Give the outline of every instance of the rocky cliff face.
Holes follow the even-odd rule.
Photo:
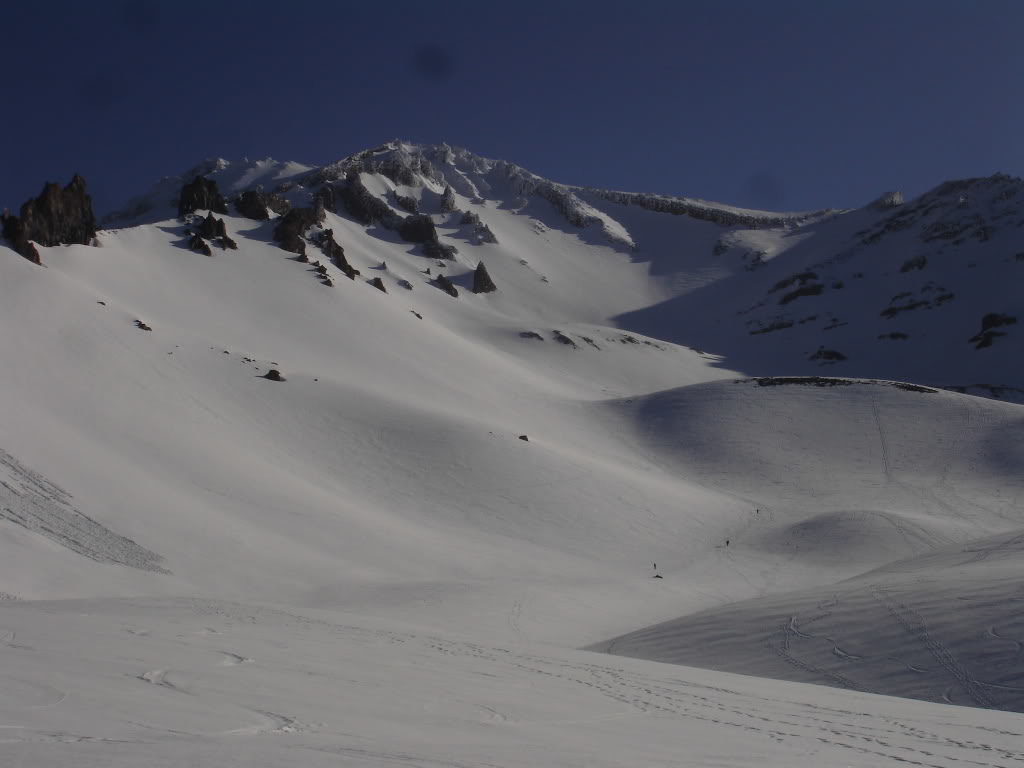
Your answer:
[[[206,210],[222,214],[227,214],[228,210],[224,199],[219,192],[215,181],[206,178],[202,176],[196,176],[193,181],[184,185],[179,198],[178,209],[178,216],[184,216],[197,210]]]
[[[3,235],[17,252],[34,263],[42,263],[32,241],[45,246],[53,246],[61,244],[90,244],[96,235],[96,222],[90,197],[87,193],[84,179],[76,174],[68,185],[62,189],[55,183],[47,183],[38,197],[29,200],[21,206],[19,217],[5,214],[2,221]]]
[[[306,231],[317,224],[323,222],[325,215],[324,208],[318,205],[314,208],[293,208],[283,217],[275,228],[273,238],[284,250],[301,255],[305,255],[305,242],[302,237]]]

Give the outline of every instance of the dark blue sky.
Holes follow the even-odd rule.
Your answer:
[[[947,178],[1005,172],[1024,176],[1024,3],[1019,0],[884,0],[592,2],[309,2],[124,0],[89,2],[8,3],[0,19],[3,111],[0,115],[0,205],[16,207],[48,179],[66,181],[75,170],[86,176],[99,212],[208,156],[272,157],[321,164],[395,137],[431,143],[444,141],[520,164],[546,177],[569,183],[694,196],[749,206],[794,209],[862,204],[890,187],[914,195]]]

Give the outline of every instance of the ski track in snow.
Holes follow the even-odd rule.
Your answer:
[[[583,697],[595,704],[593,716],[536,720],[533,724],[564,728],[607,725],[632,718],[660,718],[694,727],[715,726],[789,747],[812,742],[829,749],[830,760],[847,751],[863,759],[940,768],[952,766],[1003,768],[1024,763],[1024,751],[960,737],[896,717],[842,707],[838,692],[817,703],[812,688],[790,688],[784,695],[756,694],[742,688],[744,677],[730,678],[731,685],[710,685],[687,679],[686,672],[661,665],[643,669],[619,667],[602,661],[605,657],[561,651],[557,655],[417,633],[372,629],[284,611],[207,602],[193,605],[193,614],[206,621],[210,612],[230,619],[253,618],[247,628],[254,638],[265,628],[301,639],[314,638],[353,655],[354,665],[347,673],[359,677],[362,654],[388,665],[398,658],[413,658],[455,681],[485,675],[496,682],[484,688],[488,701],[473,700],[471,691],[481,689],[475,685],[464,689],[464,705],[477,709],[479,727],[512,729],[532,724],[524,705],[530,700],[511,696],[518,714],[513,715],[500,702],[516,690],[536,691],[538,700],[553,696]],[[438,754],[405,751],[401,746],[366,745],[368,738],[346,737],[329,723],[307,723],[292,715],[283,700],[278,707],[269,702],[282,696],[271,689],[261,695],[262,704],[254,706],[232,696],[225,684],[203,685],[198,668],[184,674],[196,677],[196,689],[188,692],[174,682],[175,671],[156,667],[137,677],[173,697],[186,693],[203,705],[216,704],[220,709],[246,711],[260,719],[220,731],[189,731],[163,727],[160,739],[152,726],[137,725],[137,737],[9,724],[0,728],[0,746],[49,742],[113,744],[157,744],[171,737],[194,739],[287,738],[291,748],[315,750],[346,757],[442,766],[493,766],[505,764],[463,759],[450,753]],[[51,707],[64,701],[66,694],[48,688],[44,704]],[[936,645],[936,656],[955,669],[955,663]],[[601,711],[600,700],[613,705],[618,711]],[[893,603],[895,611],[906,613],[905,607]],[[792,698],[799,689],[807,698]],[[181,617],[166,626],[179,627]],[[952,688],[945,698],[956,701]]]
[[[115,533],[83,514],[71,505],[69,494],[39,474],[24,466],[8,453],[0,449],[0,518],[46,537],[79,554],[100,562],[115,563],[143,570],[167,573],[159,564],[162,557]]]

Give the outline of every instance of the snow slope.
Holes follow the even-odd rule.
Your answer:
[[[518,765],[750,764],[764,753],[780,765],[912,759],[927,764],[1020,760],[1015,716],[742,678],[572,650],[685,614],[791,600],[908,557],[928,558],[1023,529],[1019,405],[933,389],[845,379],[828,387],[745,377],[821,370],[789,351],[770,366],[775,347],[733,345],[734,306],[811,257],[813,245],[887,220],[892,211],[770,214],[697,201],[572,188],[462,150],[391,143],[318,169],[271,161],[212,164],[203,168],[229,196],[258,185],[304,206],[353,177],[398,220],[412,199],[456,252],[452,260],[429,259],[387,219],[361,223],[338,201],[307,235],[308,264],[271,241],[277,222],[223,216],[238,250],[191,251],[172,193],[190,174],[168,180],[109,220],[126,226],[99,232],[98,246],[41,247],[42,268],[0,245],[0,361],[0,509],[0,758],[22,768],[68,764],[355,764]],[[1012,324],[988,347],[906,363],[924,384],[1019,383]],[[955,703],[1019,709],[1015,694],[975,696],[956,690],[942,667],[916,689],[875,684],[886,675],[865,672],[862,689],[931,699],[941,685]],[[904,593],[895,575],[879,589],[936,624],[929,607],[961,595],[953,579]],[[904,357],[869,344],[825,372],[848,375]],[[311,243],[328,228],[360,275],[351,281]],[[1000,600],[970,619],[1013,635],[1012,603]],[[742,642],[731,656],[758,675],[781,676]],[[473,295],[472,272],[483,260],[499,290]],[[843,628],[870,614],[851,597]],[[1019,659],[1002,654],[1002,682],[1017,674]],[[994,282],[1019,266],[999,263],[984,276]],[[438,289],[439,272],[458,287],[457,299]],[[731,624],[712,618],[704,638]]]

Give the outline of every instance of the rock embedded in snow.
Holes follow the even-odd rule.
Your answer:
[[[442,274],[438,274],[436,281],[439,288],[454,298],[458,298],[458,291],[448,278]]]
[[[440,208],[442,212],[449,213],[457,210],[457,203],[454,191],[450,185],[446,185],[441,199]]]
[[[347,177],[344,187],[340,190],[341,198],[345,208],[356,220],[365,225],[380,223],[387,228],[396,228],[398,224],[396,215],[386,203],[372,194],[363,183],[358,172],[350,172]]]
[[[369,281],[372,286],[376,288],[382,292],[387,293],[385,285],[380,277],[376,277]]]
[[[428,215],[421,214],[407,216],[399,225],[398,232],[401,237],[409,242],[424,243],[437,240],[437,235],[436,228],[432,220]]]
[[[247,190],[240,195],[235,201],[235,206],[239,213],[248,218],[255,220],[269,220],[269,215],[267,201],[262,192],[255,190]]]
[[[969,342],[975,344],[975,349],[983,349],[991,346],[995,337],[1001,336],[1005,336],[1006,332],[993,330],[996,328],[1016,324],[1018,318],[1002,313],[989,313],[984,315],[981,321],[981,331],[970,338]]]
[[[396,193],[395,196],[395,201],[398,206],[404,210],[412,214],[418,214],[418,208],[417,201],[413,197],[400,195]]]
[[[356,275],[359,274],[359,270],[353,268],[346,258],[343,247],[334,240],[333,230],[327,229],[322,232],[318,238],[317,243],[325,255],[350,279],[354,280]]]
[[[197,233],[194,233],[189,240],[189,248],[194,251],[202,253],[208,256],[213,256],[212,251],[206,241]]]
[[[275,369],[270,369],[263,378],[269,379],[269,380],[281,382],[286,380],[282,375],[279,370]]]
[[[198,210],[206,210],[222,214],[228,214],[226,202],[218,190],[216,182],[201,176],[196,176],[193,180],[182,187],[178,204],[178,216],[182,217]]]
[[[474,272],[473,281],[473,292],[477,294],[496,291],[497,287],[494,283],[489,274],[484,263],[481,260]]]
[[[312,208],[293,208],[283,217],[274,229],[273,238],[284,250],[305,256],[305,243],[302,236],[308,229],[322,222],[326,216],[322,205]]]
[[[423,244],[424,255],[429,258],[448,260],[454,259],[458,249],[451,245],[441,243],[438,239],[427,242]]]
[[[38,197],[26,201],[22,206],[18,217],[5,212],[2,221],[3,235],[20,255],[40,265],[41,259],[32,241],[48,247],[64,244],[91,244],[96,235],[96,222],[90,197],[87,193],[84,179],[76,173],[68,185],[62,189],[57,183],[47,183]]]
[[[227,237],[226,225],[223,219],[217,219],[211,212],[202,220],[197,230],[198,234],[204,238],[212,240],[221,237]]]

